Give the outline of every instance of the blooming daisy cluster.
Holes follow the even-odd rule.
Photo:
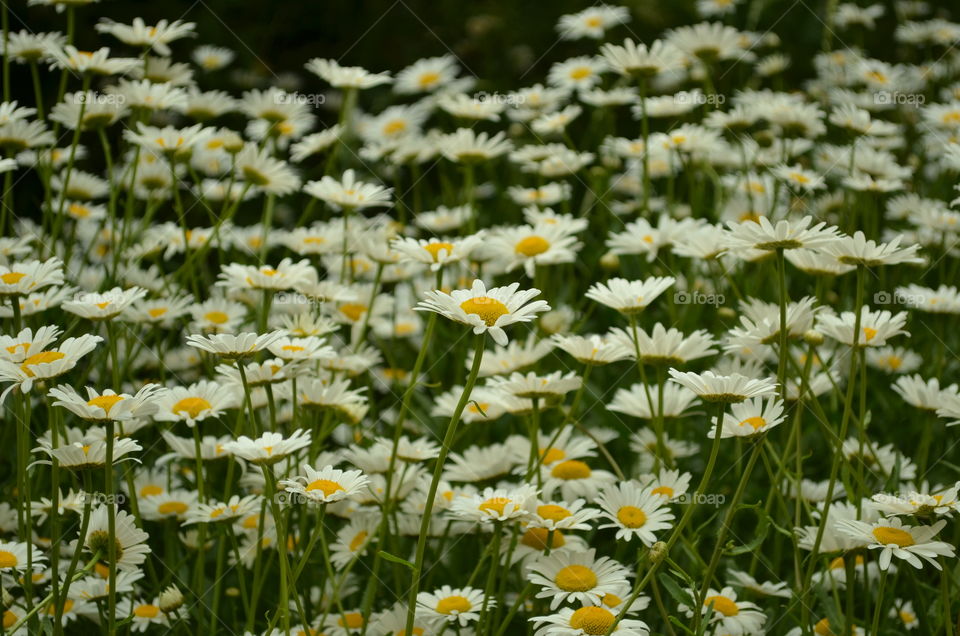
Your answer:
[[[823,37],[796,71],[777,37],[790,23],[763,25],[761,1],[697,0],[698,23],[673,25],[646,42],[632,31],[639,15],[629,6],[596,4],[557,19],[556,40],[515,83],[495,93],[450,52],[385,71],[347,65],[348,51],[303,61],[300,74],[254,85],[239,69],[247,52],[199,43],[194,22],[98,19],[93,50],[80,49],[75,20],[101,8],[94,0],[28,0],[64,13],[63,33],[11,29],[12,9],[4,3],[0,162],[0,411],[6,443],[0,478],[0,609],[3,634],[163,633],[364,636],[506,635],[589,636],[958,633],[960,470],[952,426],[960,423],[960,335],[949,326],[959,313],[960,25],[955,7],[910,0],[884,4],[827,3]],[[891,44],[877,51],[848,44],[878,33]]]

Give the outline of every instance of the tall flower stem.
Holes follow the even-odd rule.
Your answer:
[[[485,334],[481,333],[474,336],[474,360],[461,397],[449,422],[443,439],[426,499],[424,512],[420,527],[408,603],[405,633],[413,634],[417,597],[421,581],[426,542],[428,536],[435,499],[444,464],[455,436],[462,413],[469,399],[478,376],[484,351]]]
[[[289,594],[288,583],[289,569],[287,547],[287,535],[283,517],[276,494],[275,478],[271,467],[263,463],[261,469],[266,483],[266,494],[277,529],[277,551],[279,555],[280,571],[280,585],[278,610],[284,633],[289,635],[290,629]]]
[[[784,248],[777,248],[776,253],[779,287],[779,349],[778,382],[780,386],[781,399],[785,401],[787,392],[786,383],[786,364],[789,353],[787,346],[788,337],[787,318],[787,287],[786,282]]]

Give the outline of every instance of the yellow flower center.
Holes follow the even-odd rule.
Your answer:
[[[440,80],[440,73],[433,71],[429,71],[420,75],[418,79],[418,84],[421,89],[427,89],[431,87]]]
[[[306,488],[308,492],[321,490],[325,496],[330,496],[339,491],[344,490],[341,485],[331,480],[322,479],[318,479],[308,484]]]
[[[571,79],[578,80],[584,79],[592,75],[592,71],[589,67],[581,66],[582,67],[577,67],[571,70],[569,75]]]
[[[870,341],[877,335],[878,331],[877,329],[869,327],[862,327],[864,335],[866,341]]]
[[[365,543],[369,534],[365,530],[361,530],[351,541],[349,545],[349,549],[353,552],[355,552],[361,548]]]
[[[546,252],[550,247],[550,242],[539,236],[534,235],[526,237],[519,241],[515,246],[515,252],[528,257],[532,257]]]
[[[617,513],[618,520],[627,528],[639,528],[645,525],[647,521],[646,513],[641,509],[637,507],[628,505],[620,508]]]
[[[3,615],[2,622],[4,629],[9,629],[17,622],[18,618],[16,614],[9,610],[6,610]]]
[[[492,512],[499,516],[504,514],[505,505],[512,503],[510,499],[506,497],[495,497],[482,502],[478,507],[479,510],[486,512]]]
[[[550,535],[550,531],[544,528],[529,528],[521,538],[520,543],[535,550],[542,551],[546,549],[548,542],[548,538]],[[551,548],[559,548],[565,546],[565,539],[559,531],[554,531],[550,544]]]
[[[566,452],[561,449],[557,448],[548,448],[540,452],[543,458],[543,464],[549,465],[557,461],[563,460],[566,456]]]
[[[460,613],[468,611],[473,607],[468,599],[459,595],[453,595],[442,599],[438,602],[435,609],[438,613],[450,615],[455,612]]]
[[[570,618],[570,627],[581,630],[586,634],[593,636],[599,636],[607,633],[614,622],[616,618],[611,612],[601,607],[591,607],[583,607],[575,611]]]
[[[21,365],[21,369],[28,377],[34,377],[34,373],[28,368],[31,366],[41,364],[51,363],[64,358],[66,354],[56,351],[43,351],[26,358]]]
[[[162,504],[157,508],[158,513],[165,515],[183,515],[188,510],[188,506],[186,503],[177,501],[170,501]]]
[[[338,625],[346,627],[350,629],[357,629],[363,626],[363,618],[362,613],[356,612],[345,613],[338,621]]]
[[[358,321],[367,310],[367,306],[359,303],[345,303],[339,307],[340,312],[353,321]]]
[[[139,494],[141,497],[145,497],[157,495],[164,493],[164,488],[161,486],[152,484],[144,486],[140,489]]]
[[[479,316],[484,323],[489,327],[494,326],[498,319],[502,316],[510,313],[506,306],[500,301],[496,299],[484,296],[471,298],[461,303],[460,307],[465,313]]]
[[[383,128],[383,132],[387,135],[394,135],[403,132],[407,127],[406,121],[399,120],[393,120],[387,123]]]
[[[537,515],[544,519],[555,521],[560,521],[571,516],[572,513],[564,507],[553,504],[545,504],[547,505],[542,505],[537,508]]]
[[[145,604],[136,607],[133,612],[136,617],[143,618],[153,618],[157,617],[160,611],[158,606],[150,604]]]
[[[884,545],[896,545],[901,548],[915,545],[915,540],[909,532],[898,528],[886,527],[877,527],[871,532],[878,542]]]
[[[559,479],[568,480],[584,479],[591,477],[591,470],[587,464],[578,460],[567,460],[556,465],[551,471],[551,475]]]
[[[215,324],[225,324],[228,320],[228,316],[226,313],[218,311],[211,311],[204,315],[205,320]]]
[[[674,495],[674,489],[668,486],[659,486],[651,490],[653,494],[661,495],[669,498]]]
[[[164,315],[168,312],[168,308],[164,307],[157,307],[155,308],[149,309],[147,313],[153,318],[158,318]]]
[[[98,407],[103,409],[108,416],[113,406],[124,399],[124,397],[119,395],[103,395],[93,398],[87,402],[87,406]]]
[[[606,593],[602,599],[602,603],[608,607],[617,607],[622,603],[622,599],[618,596],[611,593]]]
[[[437,242],[433,242],[423,246],[423,249],[430,253],[434,262],[438,262],[440,253],[441,251],[445,250],[448,256],[453,250],[453,243],[439,241]]]
[[[583,592],[594,588],[597,583],[597,578],[594,572],[586,566],[574,564],[563,568],[555,575],[555,584],[562,590],[570,592]]]
[[[835,636],[833,631],[830,628],[830,623],[828,618],[823,618],[815,624],[814,629],[814,633],[820,636]]]
[[[705,597],[703,605],[708,606],[712,603],[714,612],[719,612],[725,616],[729,617],[739,615],[739,609],[735,602],[726,596],[718,595]]]
[[[206,399],[199,397],[189,397],[180,400],[174,405],[172,410],[174,414],[179,414],[184,413],[188,414],[190,418],[196,418],[203,411],[213,407]]]
[[[8,551],[0,550],[0,569],[5,568],[9,568],[14,567],[18,565],[18,560],[16,556],[12,553]]]
[[[762,417],[758,416],[754,416],[746,419],[740,422],[738,426],[748,426],[752,427],[755,431],[766,425],[766,420]]]
[[[24,273],[11,271],[0,275],[0,279],[6,284],[11,285],[18,283],[18,282],[27,275]]]

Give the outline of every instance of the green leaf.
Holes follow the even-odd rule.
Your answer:
[[[412,570],[416,569],[415,568],[415,564],[407,560],[389,553],[379,549],[378,553],[381,557],[389,561],[403,565],[407,567]]]
[[[674,600],[689,607],[695,606],[688,593],[679,586],[670,576],[662,572],[657,575],[659,581]]]

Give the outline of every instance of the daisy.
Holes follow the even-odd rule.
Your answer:
[[[583,497],[591,501],[596,499],[598,492],[612,485],[616,480],[616,476],[605,470],[592,469],[586,462],[576,459],[566,459],[541,468],[544,496],[549,497],[558,490],[563,498],[568,499]]]
[[[320,181],[310,181],[303,187],[306,193],[329,204],[350,210],[365,209],[371,207],[377,207],[390,206],[392,188],[388,188],[356,179],[353,169],[347,169],[340,180],[325,175]]]
[[[448,160],[458,163],[476,163],[495,158],[509,152],[512,148],[512,143],[506,139],[505,134],[501,132],[491,136],[485,132],[477,133],[471,128],[459,128],[455,132],[442,136],[438,141],[438,146],[442,155]]]
[[[57,460],[60,467],[75,471],[101,468],[107,464],[106,445],[106,440],[85,437],[80,441],[51,448],[49,440],[41,439],[39,447],[35,448],[33,452],[41,452]],[[120,463],[121,459],[130,453],[143,449],[136,441],[129,438],[122,437],[115,440],[112,450],[112,464]],[[38,463],[50,463],[43,461],[38,461]]]
[[[223,267],[219,275],[218,285],[230,290],[258,289],[280,291],[291,289],[316,279],[316,271],[306,259],[294,263],[291,259],[285,258],[275,267],[267,265],[257,266],[232,263]]]
[[[195,48],[190,56],[192,60],[205,71],[213,71],[221,69],[227,66],[233,61],[235,54],[232,50],[222,47],[210,45],[202,45]]]
[[[574,602],[584,605],[600,606],[606,594],[622,592],[627,579],[627,570],[619,563],[606,557],[596,558],[595,549],[584,552],[563,551],[529,565],[529,581],[543,588],[537,593],[536,598],[551,598],[550,606],[551,612],[564,602]]]
[[[353,561],[364,555],[367,549],[376,539],[377,530],[380,520],[377,514],[363,514],[355,517],[337,532],[337,540],[330,546],[331,553],[330,560],[336,568],[345,568]]]
[[[719,591],[709,588],[700,609],[701,615],[707,618],[709,624],[717,626],[713,628],[721,633],[737,636],[761,633],[767,617],[756,604],[743,601],[737,601],[737,595],[733,587],[725,587]],[[679,609],[689,617],[694,615],[694,610],[684,605],[680,605]]]
[[[0,265],[0,297],[27,295],[50,285],[62,285],[64,281],[63,272],[63,262],[56,258],[52,258],[42,262],[37,260]]]
[[[429,92],[433,92],[449,84],[455,80],[459,70],[454,55],[446,55],[421,59],[400,71],[397,75],[394,87],[394,91],[401,94],[411,94]]]
[[[866,347],[880,347],[885,345],[890,338],[903,334],[909,334],[904,328],[907,318],[907,312],[901,312],[894,314],[887,310],[874,311],[864,305],[860,313],[860,331],[854,345],[854,331],[857,320],[855,312],[844,312],[838,316],[827,314],[821,316],[818,328],[824,335],[849,346]]]
[[[661,74],[680,69],[684,62],[684,56],[680,50],[668,43],[658,40],[654,41],[649,47],[645,44],[636,42],[626,38],[621,46],[609,43],[603,45],[600,50],[603,57],[611,69],[619,74],[641,78],[651,78]]]
[[[190,346],[228,360],[240,360],[254,355],[258,352],[270,347],[286,336],[282,329],[264,334],[248,333],[234,334],[215,334],[208,336],[200,334],[194,334],[187,337],[186,344]]]
[[[611,634],[615,634],[619,636],[649,636],[649,629],[645,623],[640,620],[625,618],[617,622],[618,614],[604,607],[586,606],[575,610],[571,608],[562,608],[555,614],[530,618],[538,627],[537,634],[545,636],[585,636]]]
[[[488,387],[507,392],[521,398],[531,398],[558,399],[570,391],[579,388],[582,380],[573,372],[565,373],[558,371],[545,375],[539,375],[534,372],[524,374],[516,372],[507,377],[501,376],[495,376],[488,381]]]
[[[28,546],[26,543],[10,542],[0,540],[0,571],[7,573],[14,571],[19,572],[24,572],[28,566]],[[30,550],[33,567],[36,569],[43,569],[43,562],[46,558],[34,545]]]
[[[132,632],[146,632],[152,625],[160,625],[166,628],[170,627],[168,617],[161,611],[158,599],[154,599],[150,602],[145,602],[139,599],[128,598],[121,601],[117,609],[119,615],[131,617],[130,628]]]
[[[332,86],[340,88],[359,89],[365,89],[389,83],[393,80],[387,72],[372,73],[360,67],[350,67],[342,66],[335,60],[319,58],[313,58],[304,67],[327,82]]]
[[[325,339],[312,336],[301,338],[290,338],[284,335],[267,346],[270,352],[282,359],[290,361],[305,360],[315,360],[334,357],[336,352],[332,347],[328,346]]]
[[[301,467],[305,475],[282,481],[278,484],[288,492],[298,495],[307,501],[325,504],[335,502],[359,493],[367,486],[369,479],[360,471],[345,471],[327,466],[318,471],[306,463]]]
[[[482,590],[469,587],[459,588],[453,588],[447,584],[432,592],[419,592],[417,596],[417,607],[425,616],[441,622],[458,623],[460,627],[465,627],[468,623],[479,619],[479,611],[482,607],[484,602],[484,594]],[[486,601],[488,608],[495,604],[496,600],[489,597]]]
[[[876,348],[867,348],[866,353],[867,364],[888,374],[909,373],[919,368],[922,358],[914,352],[902,347],[885,346]]]
[[[616,539],[629,541],[637,536],[645,546],[650,547],[658,540],[655,532],[668,529],[672,526],[674,515],[665,505],[667,500],[660,494],[654,494],[651,490],[641,488],[638,483],[630,481],[612,485],[601,493],[596,502],[601,508],[603,517],[609,519],[611,523],[601,524],[599,528],[617,528]]]
[[[198,502],[185,512],[185,519],[182,524],[183,526],[199,523],[209,523],[226,522],[233,523],[237,520],[257,512],[260,508],[260,498],[256,495],[249,495],[242,497],[234,494],[227,502],[203,503]]]
[[[50,389],[48,395],[54,399],[53,405],[64,407],[82,419],[94,421],[122,421],[151,415],[157,411],[156,399],[162,390],[160,386],[155,384],[146,384],[134,395],[124,393],[118,394],[108,389],[100,393],[87,386],[87,399],[82,398],[71,386],[63,385]]]
[[[400,237],[393,240],[390,245],[392,249],[400,253],[412,261],[429,265],[432,271],[436,271],[449,264],[460,262],[468,258],[473,250],[477,248],[484,240],[483,233],[477,233],[464,238],[456,238],[444,239],[434,238],[429,240]],[[421,220],[424,215],[420,215]]]
[[[586,365],[603,365],[631,358],[631,352],[618,342],[613,339],[594,334],[586,336],[554,334],[552,339],[558,347],[573,357],[579,362]]]
[[[798,221],[780,220],[775,226],[765,217],[760,217],[757,222],[747,221],[740,223],[728,222],[729,232],[727,236],[728,246],[732,249],[757,249],[765,251],[788,250],[803,248],[811,248],[824,249],[838,240],[838,229],[834,227],[826,227],[825,221],[810,227],[813,217],[804,217]]]
[[[451,511],[457,516],[477,522],[501,522],[518,519],[523,520],[530,516],[531,510],[537,502],[537,490],[532,486],[525,484],[513,489],[502,489],[486,488],[483,492],[456,498],[451,507]]]
[[[526,522],[528,528],[543,528],[549,530],[588,530],[592,527],[590,522],[601,514],[597,509],[584,507],[586,502],[584,499],[577,499],[569,503],[562,501],[540,501]]]
[[[221,416],[226,409],[235,408],[238,404],[238,396],[236,392],[212,381],[202,380],[186,387],[177,386],[161,392],[156,399],[157,412],[152,417],[158,421],[184,422],[192,428],[196,423],[206,419]]]
[[[57,326],[43,326],[34,331],[29,328],[23,329],[16,336],[0,335],[0,358],[15,363],[20,363],[33,355],[41,352],[58,338],[61,332]]]
[[[573,262],[581,245],[573,235],[578,229],[572,222],[560,221],[554,223],[541,223],[535,226],[528,225],[502,229],[494,233],[486,248],[490,250],[495,258],[503,262],[508,272],[522,266],[528,277],[533,278],[537,266],[550,265]]]
[[[668,32],[667,42],[689,55],[708,63],[724,60],[733,59],[742,54],[745,44],[740,32],[733,28],[718,22],[712,23],[705,22],[697,24],[675,28]]]
[[[159,55],[168,56],[172,53],[167,45],[175,40],[194,35],[195,23],[176,20],[172,22],[161,20],[154,26],[147,26],[142,18],[136,17],[131,25],[120,24],[108,19],[103,19],[94,27],[98,32],[110,34],[126,44],[136,47],[154,49]]]
[[[896,237],[888,243],[879,243],[873,240],[868,240],[862,231],[856,231],[853,236],[843,236],[829,244],[820,246],[821,250],[844,264],[872,267],[905,263],[916,264],[922,264],[925,260],[916,255],[921,246],[915,244],[907,247],[900,248],[901,236]]]
[[[198,492],[185,490],[176,490],[146,497],[139,502],[141,513],[146,520],[160,520],[168,518],[182,521],[193,511],[198,501]]]
[[[110,548],[109,522],[108,518],[110,514],[115,514],[114,527],[114,553],[117,570],[134,571],[146,560],[146,556],[153,551],[147,543],[150,535],[136,526],[133,516],[123,510],[112,513],[107,506],[101,506],[94,509],[91,513],[86,534],[83,540],[84,549],[93,554],[99,553],[101,561],[105,561],[109,558]]]
[[[613,328],[608,336],[610,341],[618,344],[631,358],[636,359],[636,353],[639,348],[641,362],[645,364],[655,365],[679,365],[717,353],[713,347],[715,342],[711,334],[704,330],[697,330],[687,335],[674,328],[667,328],[658,322],[649,334],[643,329],[636,329],[635,336],[633,330],[628,331],[618,328]]]
[[[607,70],[607,65],[602,57],[578,56],[553,64],[548,74],[548,82],[553,86],[573,90],[588,90],[597,85],[601,80],[601,74]]]
[[[664,417],[682,417],[696,398],[696,394],[686,387],[673,383],[667,383],[662,386],[647,386],[637,383],[628,388],[618,388],[613,398],[605,405],[608,410],[621,413],[642,419],[652,420],[657,417],[661,410]],[[659,400],[662,391],[662,406]]]
[[[12,382],[11,386],[6,389],[0,401],[15,387],[26,393],[30,391],[34,382],[53,378],[64,374],[74,368],[81,358],[94,350],[103,339],[99,336],[85,334],[76,338],[68,338],[53,349],[36,352],[16,363],[6,359],[0,359],[0,382]]]
[[[768,399],[765,405],[762,398],[756,398],[732,405],[729,413],[724,413],[722,426],[720,430],[721,438],[752,436],[762,434],[781,423],[784,419],[783,412],[783,402],[775,398]],[[707,434],[708,438],[713,439],[716,430],[713,424]],[[711,421],[716,422],[716,417]]]
[[[735,587],[739,587],[764,596],[771,596],[783,598],[790,598],[793,592],[788,588],[786,582],[759,582],[748,573],[731,569],[726,573],[731,580],[730,586]]]
[[[653,301],[675,282],[675,278],[668,276],[664,277],[652,277],[645,280],[630,281],[622,278],[613,278],[604,283],[594,283],[586,293],[586,297],[607,306],[615,309],[621,313],[629,316],[642,312]]]
[[[737,373],[729,375],[718,375],[709,370],[702,373],[684,372],[671,368],[669,372],[672,381],[691,390],[706,402],[725,403],[737,403],[755,397],[762,397],[775,394],[777,385],[774,381],[767,379],[752,379]]]
[[[282,196],[295,191],[301,186],[301,180],[297,172],[284,161],[272,157],[266,148],[259,149],[255,144],[247,144],[236,156],[234,162],[236,177],[247,184],[267,193]]]
[[[921,558],[927,561],[938,570],[942,569],[937,559],[938,555],[951,558],[955,556],[955,547],[949,543],[933,539],[946,524],[946,520],[941,520],[929,526],[906,526],[897,516],[870,523],[848,519],[838,521],[840,530],[860,545],[868,548],[881,550],[878,564],[882,570],[888,570],[893,556],[904,560],[915,568],[921,569],[923,565]]]
[[[601,39],[609,28],[628,22],[630,18],[629,10],[625,7],[600,4],[575,13],[561,16],[556,27],[562,39],[578,39],[582,38]]]
[[[224,445],[225,451],[255,464],[266,465],[271,465],[280,461],[286,457],[310,445],[311,433],[302,429],[297,429],[288,438],[279,433],[268,432],[255,439],[243,436]]]
[[[64,310],[79,316],[95,321],[110,320],[121,314],[133,303],[145,297],[147,293],[145,289],[134,287],[123,291],[119,286],[108,291],[100,293],[94,292],[76,294],[73,300],[66,301],[61,305]]]
[[[518,292],[519,283],[513,283],[508,286],[487,289],[483,282],[477,278],[470,290],[455,290],[449,294],[436,290],[425,292],[426,299],[421,302],[414,308],[419,311],[433,311],[455,321],[472,327],[475,334],[489,332],[494,341],[504,347],[508,340],[503,328],[514,323],[532,321],[537,313],[550,310],[550,306],[543,299],[528,303],[531,299],[540,294],[540,290],[534,289]]]

